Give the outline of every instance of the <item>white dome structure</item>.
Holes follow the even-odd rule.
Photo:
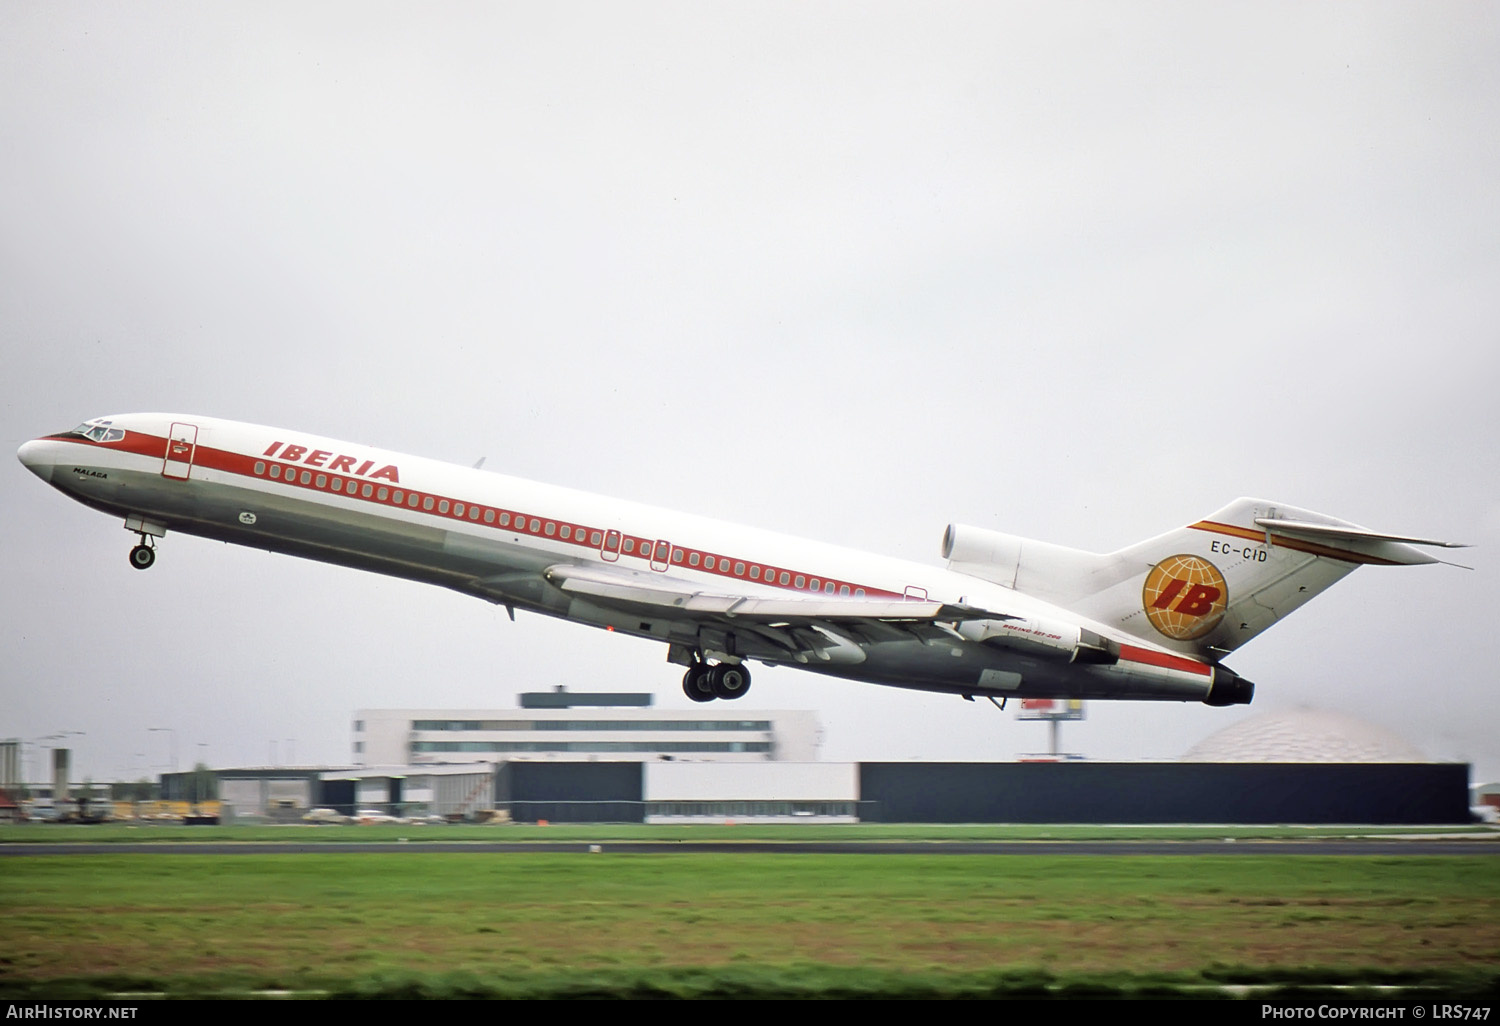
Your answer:
[[[1391,731],[1347,714],[1301,707],[1254,716],[1214,733],[1187,752],[1180,761],[1189,762],[1365,763],[1425,763],[1430,761],[1423,753]]]

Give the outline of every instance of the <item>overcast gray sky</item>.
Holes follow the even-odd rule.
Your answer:
[[[1103,552],[1196,519],[1243,493],[1308,507],[1381,529],[1475,542],[1456,558],[1477,567],[1365,568],[1229,661],[1260,687],[1251,709],[1095,702],[1064,743],[1094,758],[1170,758],[1254,711],[1306,704],[1360,715],[1399,733],[1434,758],[1474,761],[1480,779],[1500,778],[1500,698],[1493,647],[1500,505],[1500,7],[1490,3],[799,3],[264,3],[6,4],[0,7],[0,436],[8,446],[107,413],[166,409],[276,424],[611,494],[934,563],[944,525],[955,520]],[[502,610],[436,589],[172,534],[149,574],[130,569],[122,526],[62,497],[8,458],[0,467],[0,738],[72,732],[79,776],[132,777],[164,768],[173,728],[181,763],[346,762],[355,707],[504,707],[521,691],[553,687],[653,690],[662,706],[687,706],[661,646]],[[765,668],[740,707],[818,709],[829,759],[1006,759],[1045,747],[1047,730],[978,704]]]

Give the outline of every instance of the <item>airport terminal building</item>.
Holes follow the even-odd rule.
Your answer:
[[[749,710],[737,716],[722,703],[695,709],[654,709],[650,693],[584,693],[558,688],[549,692],[522,693],[518,709],[433,709],[357,710],[353,719],[352,764],[357,767],[523,761],[609,761],[817,762],[821,736],[820,724],[813,712]]]

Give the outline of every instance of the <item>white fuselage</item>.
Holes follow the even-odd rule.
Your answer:
[[[146,537],[178,531],[442,585],[506,605],[666,642],[679,652],[790,665],[878,683],[963,694],[1203,700],[1214,680],[1215,668],[1017,591],[972,576],[685,514],[287,430],[187,415],[135,414],[92,420],[94,438],[80,430],[28,441],[18,455],[31,470],[81,503],[128,519],[126,526]],[[857,603],[938,602],[995,611],[1009,622],[1080,624],[1117,644],[1118,659],[1106,665],[1085,665],[1022,645],[985,643],[942,623],[907,624],[887,615],[865,625],[815,616],[820,601],[829,609]],[[711,621],[564,590],[551,573],[559,568],[595,568],[651,590],[657,581],[686,593],[808,600],[808,621],[735,626],[730,613]]]

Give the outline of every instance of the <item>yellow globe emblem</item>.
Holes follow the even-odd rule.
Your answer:
[[[1163,559],[1148,572],[1143,589],[1143,607],[1153,627],[1166,636],[1178,640],[1192,640],[1206,635],[1218,625],[1227,608],[1227,585],[1221,572],[1212,564],[1198,556],[1180,554]]]

